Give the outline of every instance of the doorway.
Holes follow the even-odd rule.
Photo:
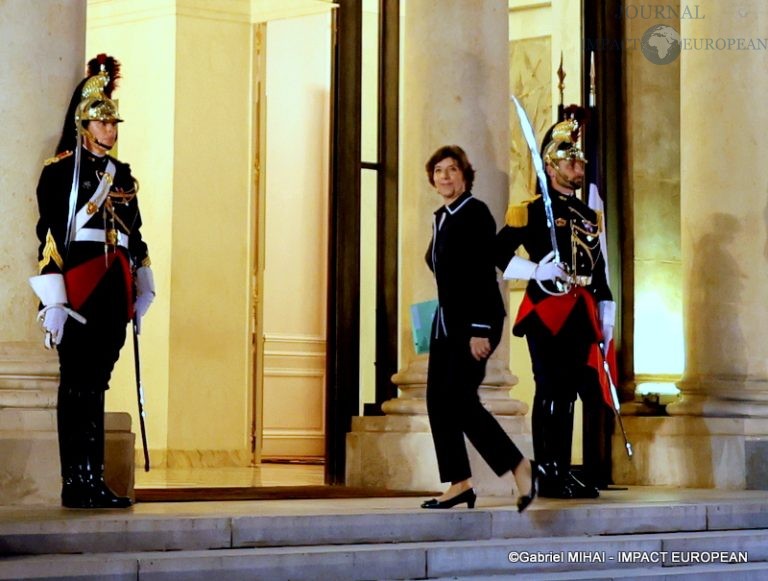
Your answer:
[[[254,306],[254,375],[255,397],[253,461],[255,465],[269,463],[321,465],[325,454],[325,397],[328,216],[330,138],[331,51],[331,13],[326,13],[271,21],[257,26],[261,40],[257,41],[259,89],[254,116],[258,128],[256,155],[258,201]]]

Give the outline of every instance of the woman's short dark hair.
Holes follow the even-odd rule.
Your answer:
[[[433,176],[435,167],[442,160],[448,158],[455,160],[458,167],[461,171],[465,182],[467,191],[471,191],[475,175],[475,171],[468,159],[466,154],[462,148],[457,145],[445,145],[436,150],[427,161],[425,167],[429,182],[433,186],[435,185]]]

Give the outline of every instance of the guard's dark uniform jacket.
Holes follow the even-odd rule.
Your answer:
[[[103,178],[109,161],[114,165],[114,175],[107,177],[109,194],[99,207],[86,208],[86,220],[80,229],[72,234],[68,248],[65,243],[75,155],[68,151],[47,160],[38,184],[37,197],[40,217],[36,229],[40,242],[38,256],[40,274],[60,273],[64,275],[68,299],[72,308],[78,312],[110,268],[114,265],[121,268],[126,292],[127,319],[132,315],[133,299],[131,269],[149,264],[148,251],[140,233],[141,221],[137,200],[134,194],[135,183],[128,165],[110,156],[97,157],[83,148],[80,172],[80,184],[75,213],[86,207]]]
[[[69,317],[66,322],[64,335],[58,347],[62,385],[77,391],[103,391],[107,389],[112,370],[125,341],[127,324],[133,315],[134,296],[132,268],[149,265],[148,251],[140,232],[141,221],[135,190],[136,186],[128,165],[108,156],[98,157],[82,149],[78,196],[75,213],[80,212],[80,228],[70,234],[70,242],[66,244],[70,192],[76,156],[70,152],[64,152],[46,161],[38,184],[37,195],[40,218],[37,225],[39,242],[39,274],[63,274],[69,306],[85,318],[88,323],[82,324]],[[99,187],[106,188],[106,198],[98,206],[90,201]]]
[[[602,330],[598,314],[597,302],[613,300],[606,278],[605,260],[600,247],[601,216],[576,197],[553,191],[551,195],[553,216],[560,261],[571,276],[572,287],[566,293],[558,295],[547,294],[535,279],[529,281],[513,327],[514,335],[527,337],[536,389],[532,409],[533,446],[535,456],[544,472],[540,485],[540,496],[560,498],[596,498],[599,494],[597,488],[576,478],[571,471],[571,451],[575,400],[578,394],[585,405],[585,419],[589,410],[604,410],[606,382],[601,348]],[[538,197],[528,203],[511,208],[507,217],[507,225],[497,234],[497,264],[502,270],[506,268],[518,247],[523,246],[532,261],[539,263],[552,249],[551,233],[546,219],[543,198]],[[595,431],[585,422],[585,447],[594,448]],[[541,283],[550,291],[559,292],[552,282]]]
[[[492,252],[494,245],[495,222],[486,204],[476,198],[469,192],[465,192],[450,205],[441,207],[433,215],[433,235],[426,254],[426,260],[436,279],[439,303],[435,317],[435,332],[442,336],[461,338],[478,337],[489,337],[499,334],[506,314],[499,288]]]
[[[602,217],[575,196],[553,192],[551,197],[557,244],[561,262],[567,266],[566,270],[573,276],[575,284],[570,292],[563,296],[552,296],[542,289],[535,279],[530,280],[513,328],[514,335],[523,336],[531,332],[548,332],[553,335],[558,334],[576,306],[580,303],[590,311],[590,317],[596,315],[595,308],[596,302],[612,300],[612,295],[607,283],[605,259],[601,251],[599,236],[602,226]],[[523,246],[533,262],[540,262],[552,249],[551,233],[547,223],[543,198],[539,196],[528,202],[511,209],[509,219],[513,223],[504,227],[497,235],[497,265],[503,272],[519,247]],[[556,290],[552,283],[545,283],[545,287]]]

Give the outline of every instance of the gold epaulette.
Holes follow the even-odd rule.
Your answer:
[[[598,233],[601,233],[604,229],[603,220],[604,218],[603,211],[596,211],[596,219],[597,223]]]
[[[73,155],[73,152],[69,150],[58,153],[56,156],[48,158],[44,161],[44,167],[58,162],[61,160]]]
[[[507,209],[505,216],[505,224],[511,227],[523,227],[527,225],[528,221],[528,205],[539,197],[538,195],[519,204],[510,204]]]

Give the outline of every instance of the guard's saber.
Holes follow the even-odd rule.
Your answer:
[[[553,262],[557,264],[561,263],[556,234],[556,230],[551,199],[548,188],[548,183],[541,156],[537,148],[534,130],[523,107],[517,98],[513,94],[510,100],[514,103],[518,116],[522,132],[531,154],[533,164],[538,180],[542,194],[546,220],[549,231],[553,254]],[[553,281],[558,291],[553,293],[545,288],[543,282],[537,280],[539,287],[549,295],[563,295],[569,291],[570,285],[559,280]]]
[[[560,257],[557,243],[555,226],[552,208],[552,204],[542,160],[536,145],[536,140],[533,128],[522,105],[516,97],[512,94],[511,99],[515,106],[519,119],[522,132],[531,154],[533,164],[542,193],[547,224],[549,228],[551,241],[554,254],[554,262],[560,264]]]
[[[606,357],[603,357],[603,368],[609,384],[613,406],[613,410],[618,420],[624,441],[627,454],[629,458],[633,458],[633,450],[624,427],[620,409],[620,401],[619,401],[617,389],[613,381],[609,364]],[[602,342],[600,345],[601,351],[603,347]]]
[[[144,461],[144,468],[147,473],[150,469],[150,459],[146,431],[143,392],[143,388],[141,380],[140,360],[138,336],[138,327],[135,317],[132,322],[133,334],[133,342],[136,382],[140,429],[143,449]]]

